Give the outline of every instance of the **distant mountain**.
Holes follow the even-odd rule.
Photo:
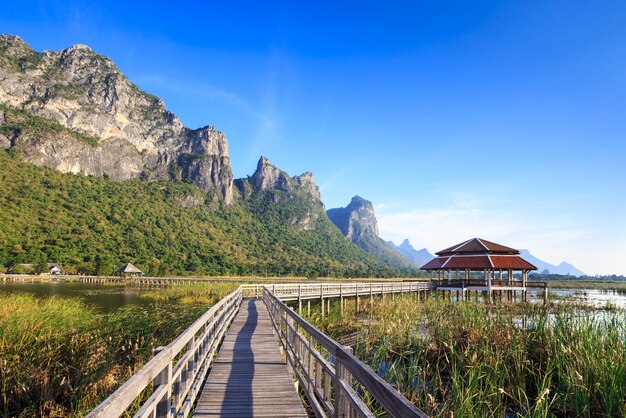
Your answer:
[[[566,262],[562,262],[558,265],[554,265],[541,260],[534,256],[526,249],[520,250],[520,254],[524,259],[528,261],[534,265],[538,268],[537,273],[546,274],[572,275],[577,277],[585,275],[585,273],[575,267],[571,264]]]
[[[408,239],[405,239],[399,246],[395,245],[392,241],[387,241],[387,245],[391,248],[395,250],[410,260],[415,262],[421,266],[434,258],[435,256],[428,252],[427,248],[422,248],[420,251],[416,250],[410,243]]]
[[[312,172],[291,177],[262,156],[253,175],[243,179],[233,179],[226,136],[210,125],[197,129],[186,128],[177,116],[168,111],[161,99],[139,89],[117,67],[112,60],[81,44],[59,51],[36,52],[18,36],[0,34],[0,266],[52,262],[60,263],[68,271],[89,274],[108,274],[130,261],[149,275],[281,275],[353,277],[414,275],[417,266],[388,248],[369,228],[364,222],[350,222],[358,246],[346,239],[327,216]]]
[[[343,208],[335,208],[327,210],[327,214],[330,219],[337,227],[341,231],[344,236],[366,252],[376,257],[397,268],[415,268],[419,266],[416,263],[388,247],[385,242],[378,236],[378,227],[372,203],[369,201],[359,196],[354,196],[349,204]]]

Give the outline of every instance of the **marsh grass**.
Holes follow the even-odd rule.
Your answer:
[[[207,302],[218,300],[229,292],[229,285],[210,290],[202,289],[189,289],[161,300],[169,301],[146,305],[130,305],[106,314],[84,303],[81,299],[53,297],[41,299],[26,294],[14,293],[0,293],[0,416],[83,416],[135,372],[149,359],[154,348],[168,343],[208,309]]]
[[[336,303],[327,317],[322,319],[316,310],[310,317],[311,322],[336,339],[347,333],[357,332],[355,354],[427,414],[439,417],[578,417],[626,417],[626,312],[613,309],[596,314],[561,301],[547,305],[506,303],[494,305],[473,302],[453,303],[442,300],[417,301],[411,297],[375,301],[371,310],[367,302],[357,311],[353,301],[349,301],[342,316]],[[380,414],[378,406],[364,393],[366,401]]]
[[[192,304],[204,304],[213,305],[225,296],[237,289],[240,283],[230,282],[223,282],[219,283],[194,283],[178,285],[172,285],[161,289],[145,292],[139,296],[143,299],[149,299],[154,301],[167,302],[174,302],[187,305]]]

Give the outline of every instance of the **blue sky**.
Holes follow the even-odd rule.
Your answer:
[[[39,51],[61,49],[80,42],[113,59],[123,72],[142,88],[163,98],[167,106],[192,128],[210,124],[227,133],[235,177],[253,174],[259,155],[265,155],[276,165],[292,175],[313,171],[327,207],[345,206],[355,193],[375,203],[382,238],[398,242],[408,237],[415,247],[436,251],[474,236],[529,250],[547,262],[569,261],[589,274],[626,273],[626,74],[626,5],[623,1],[423,2],[184,2],[183,6],[170,2],[24,1],[5,4],[0,12],[0,32],[17,34]]]

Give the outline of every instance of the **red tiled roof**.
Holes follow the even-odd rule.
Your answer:
[[[435,254],[440,255],[465,254],[478,254],[482,253],[497,254],[519,254],[518,250],[485,240],[478,238],[472,238],[472,239],[440,251]]]
[[[538,268],[519,256],[495,255],[491,255],[490,257],[495,269],[502,269],[525,270],[535,270]]]
[[[538,269],[533,265],[519,256],[518,250],[482,239],[474,238],[443,250],[436,253],[438,256],[420,268],[427,270],[452,269],[469,269],[473,270],[492,269],[534,270]]]
[[[448,259],[450,257],[436,257],[427,263],[420,267],[424,270],[435,269],[440,269],[443,265]]]
[[[449,269],[489,269],[493,267],[487,255],[483,255],[479,256],[451,256],[442,268]]]

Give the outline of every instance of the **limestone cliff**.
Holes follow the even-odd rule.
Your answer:
[[[378,225],[373,206],[371,202],[359,196],[354,196],[349,204],[343,208],[335,208],[327,210],[327,214],[330,219],[337,227],[346,238],[365,251],[381,259],[387,263],[397,268],[412,268],[417,267],[416,263],[388,247],[386,243],[379,237]]]
[[[39,54],[17,36],[0,35],[0,108],[0,147],[18,149],[25,161],[67,172],[109,177],[118,181],[135,178],[188,180],[196,184],[216,200],[231,204],[233,200],[233,179],[226,136],[211,126],[194,129],[185,128],[177,116],[167,110],[162,100],[141,90],[126,78],[110,59],[98,54],[85,45],[76,45],[58,52],[45,51]],[[66,129],[46,130],[38,129],[41,123],[48,125],[51,121]]]
[[[378,226],[372,203],[358,196],[354,196],[348,206],[344,208],[339,208],[329,209],[327,213],[330,219],[340,230],[345,237],[354,242],[362,239],[366,239],[370,238],[374,239],[378,239]]]
[[[318,219],[324,215],[324,208],[320,198],[320,192],[312,173],[307,172],[299,176],[290,177],[288,174],[271,164],[269,160],[264,156],[259,159],[256,170],[252,176],[246,179],[234,180],[244,200],[259,207],[253,208],[255,212],[263,212],[276,209],[283,222],[300,230],[315,230]],[[273,208],[267,208],[270,204]]]

